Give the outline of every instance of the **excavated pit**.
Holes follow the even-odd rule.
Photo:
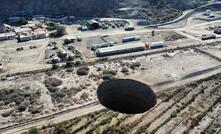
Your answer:
[[[116,80],[104,81],[98,88],[97,92],[97,96],[101,104],[107,108],[121,113],[132,114],[138,114],[143,113],[147,111],[156,105],[156,98],[154,93],[151,88],[147,85],[143,83],[134,80],[126,79],[120,79]]]

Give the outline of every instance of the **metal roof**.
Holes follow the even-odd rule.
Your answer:
[[[0,37],[7,37],[12,36],[16,36],[16,34],[14,33],[2,33],[1,35],[0,33]]]
[[[93,24],[97,24],[99,23],[95,20],[88,20],[87,23],[91,25]]]
[[[145,47],[145,44],[143,43],[134,43],[132,44],[128,44],[115,46],[103,48],[98,49],[97,52],[101,53],[105,53],[121,50],[125,50],[135,48],[141,47]]]

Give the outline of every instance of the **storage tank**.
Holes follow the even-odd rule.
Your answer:
[[[163,41],[159,41],[161,42],[153,42],[149,44],[150,49],[152,49],[163,48],[165,45]]]
[[[138,41],[142,38],[139,36],[131,36],[129,37],[125,37],[122,39],[122,43],[124,43],[134,41]]]

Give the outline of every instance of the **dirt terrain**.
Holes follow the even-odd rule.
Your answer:
[[[43,73],[26,74],[24,75],[8,76],[1,80],[2,87],[1,87],[2,109],[1,111],[2,115],[1,126],[7,126],[13,124],[13,122],[24,121],[41,117],[72,108],[84,105],[97,101],[96,91],[98,86],[103,80],[111,78],[132,78],[150,84],[153,88],[154,92],[158,92],[167,91],[167,89],[162,90],[158,90],[158,88],[163,87],[171,82],[173,82],[191,79],[190,75],[198,71],[202,71],[208,68],[213,68],[220,65],[218,61],[200,53],[192,49],[181,51],[174,51],[174,56],[170,57],[165,56],[169,53],[164,53],[157,55],[149,56],[145,56],[110,62],[97,63],[96,65],[88,65],[89,73],[84,76],[79,76],[78,71],[81,67],[64,69],[57,71],[50,71]],[[9,99],[4,99],[5,94],[9,96],[19,96]],[[38,98],[36,101],[32,102],[32,96]],[[28,92],[32,91],[36,91],[36,95],[33,95]],[[168,68],[164,71],[159,71],[166,67]],[[190,56],[192,60],[187,60]],[[23,101],[26,103],[21,103],[18,101]],[[24,105],[24,109],[19,108]],[[196,76],[204,74],[196,74]],[[183,61],[179,63],[176,61]],[[16,84],[14,83],[22,83],[20,84]]]
[[[126,31],[122,28],[99,29],[91,31],[78,31],[79,24],[63,25],[66,29],[66,35],[59,38],[48,38],[19,43],[15,40],[0,41],[0,100],[0,133],[10,134],[27,132],[36,128],[42,133],[111,133],[129,133],[127,134],[149,133],[166,134],[171,133],[175,134],[192,133],[210,133],[217,134],[221,133],[220,125],[221,99],[220,85],[221,71],[220,35],[216,34],[216,39],[201,41],[201,35],[206,33],[213,34],[213,28],[221,25],[220,13],[214,10],[215,18],[211,19],[204,15],[204,11],[198,11],[186,16],[179,22],[157,27],[142,27],[134,24],[135,31]],[[128,115],[109,110],[100,105],[97,96],[97,88],[103,81],[113,79],[133,79],[144,83],[150,86],[153,90],[157,97],[157,105],[149,111],[142,114]],[[96,52],[92,51],[90,47],[97,44],[108,42],[114,42],[114,45],[129,45],[132,43],[143,43],[156,42],[163,41],[165,45],[163,48],[155,49],[148,49],[138,52],[115,55],[104,57],[96,57]],[[122,43],[122,38],[130,36],[140,36],[140,40],[127,43]],[[69,36],[75,40],[66,44],[65,41]],[[59,62],[54,63],[59,54],[62,55]],[[135,24],[135,20],[124,20],[130,23]],[[66,58],[61,54],[67,54],[61,52],[66,52],[70,57]],[[24,50],[17,50],[22,47]],[[33,50],[32,46],[36,46]]]
[[[137,115],[128,115],[110,111],[105,109],[100,111],[79,117],[72,120],[61,123],[51,128],[46,128],[41,130],[42,133],[66,132],[71,133],[136,133],[157,133],[161,134],[172,133],[199,133],[203,132],[208,133],[220,133],[220,114],[221,110],[220,103],[221,96],[220,87],[220,74],[219,74],[203,80],[182,86],[176,87],[166,91],[157,94],[158,98],[158,104],[153,108],[149,111],[143,114]],[[213,124],[218,124],[215,128]],[[91,122],[93,119],[93,123]]]

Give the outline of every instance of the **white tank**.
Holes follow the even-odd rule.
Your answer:
[[[134,41],[138,41],[142,38],[139,36],[132,36],[128,37],[124,37],[122,40],[123,43]]]
[[[160,42],[153,42],[149,44],[151,49],[157,48],[161,48],[165,46],[164,42],[162,41],[158,41]]]
[[[164,46],[164,42],[162,41],[158,41],[160,42],[154,42],[150,43],[150,45],[155,46],[160,46],[158,45]]]

